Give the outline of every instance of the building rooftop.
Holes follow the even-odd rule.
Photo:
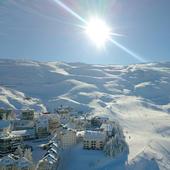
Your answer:
[[[113,129],[113,125],[109,123],[103,123],[100,128],[100,129],[104,129],[106,131],[112,131]]]
[[[11,134],[15,136],[20,136],[31,135],[35,135],[35,129],[28,129],[26,130],[22,130],[12,131]]]
[[[47,154],[43,159],[43,160],[47,160],[50,164],[53,164],[57,162],[59,160],[57,159],[51,154]]]
[[[110,119],[108,117],[100,116],[95,116],[94,118],[99,120],[102,121],[108,121]]]
[[[89,131],[85,131],[84,138],[86,140],[91,140],[89,141],[94,140],[100,140],[104,141],[106,138],[106,134],[102,132],[98,131],[93,131],[87,130]]]
[[[54,143],[53,142],[50,146],[51,149],[56,151],[56,153],[59,149],[59,148],[58,144]]]

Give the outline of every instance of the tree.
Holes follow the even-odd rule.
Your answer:
[[[32,154],[31,149],[25,149],[24,156],[25,158],[32,162]]]
[[[17,154],[20,158],[23,157],[23,150],[20,145],[19,145],[16,150],[15,152],[16,156]]]
[[[105,144],[104,148],[104,152],[109,156],[113,157],[120,153],[127,151],[127,152],[129,151],[127,143],[126,144],[125,139],[118,135],[115,135],[115,137],[113,137]]]
[[[2,120],[7,120],[7,116],[6,113],[3,113],[2,118]]]
[[[41,159],[37,165],[36,170],[50,170],[54,169],[55,166],[55,170],[56,169],[55,165],[53,168],[53,165],[48,162],[50,161],[46,160],[43,159],[42,161]]]

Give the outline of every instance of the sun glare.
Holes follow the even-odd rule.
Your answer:
[[[86,33],[95,44],[99,48],[104,46],[107,41],[111,38],[111,30],[107,24],[102,20],[98,18],[91,18],[87,23],[85,29],[85,31]]]

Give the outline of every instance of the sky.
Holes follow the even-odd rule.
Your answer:
[[[71,9],[72,13],[65,9],[57,3],[57,0],[0,0],[0,58],[7,59],[28,59],[42,61],[82,62],[96,64],[124,64],[122,65],[145,62],[161,62],[170,61],[170,0],[60,0],[64,5]],[[85,30],[81,27],[85,25],[79,18],[79,17],[87,20],[94,16],[101,17],[111,28],[116,33],[122,36],[113,36],[112,38],[117,44],[111,42],[107,42],[104,48],[97,48],[85,33]]]

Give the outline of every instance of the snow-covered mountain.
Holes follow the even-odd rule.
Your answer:
[[[78,111],[89,112],[98,115],[104,115],[108,116],[112,119],[117,119],[123,127],[130,149],[130,153],[128,156],[128,161],[130,169],[147,169],[148,166],[152,165],[153,169],[170,169],[170,84],[170,63],[155,63],[131,65],[127,66],[107,65],[92,65],[80,63],[45,62],[17,60],[0,60],[0,106],[6,108],[21,109],[25,107],[33,108],[36,110],[52,110],[62,104],[71,106]]]
[[[42,62],[18,60],[0,60],[0,89],[1,95],[0,104],[5,107],[10,107],[19,109],[26,105],[27,106],[37,103],[37,105],[43,104],[47,108],[52,110],[61,104],[65,104],[72,106],[78,110],[85,110],[83,111],[92,110],[98,108],[107,108],[111,105],[112,107],[118,105],[118,100],[126,98],[135,100],[135,105],[139,104],[145,107],[168,112],[170,108],[169,104],[170,100],[170,63],[156,63],[132,65],[128,66],[104,65],[91,65],[79,63],[46,62]],[[127,109],[126,106],[122,109]]]

